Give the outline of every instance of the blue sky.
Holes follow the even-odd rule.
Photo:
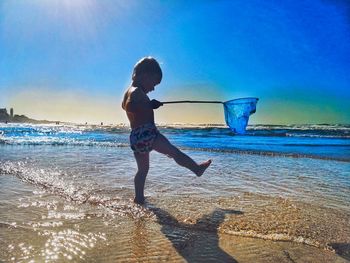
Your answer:
[[[150,97],[163,101],[179,99],[226,100],[247,96],[260,98],[256,114],[251,117],[251,123],[287,124],[292,123],[350,123],[350,73],[350,4],[342,0],[270,1],[157,1],[37,0],[18,1],[3,0],[0,4],[0,107],[14,107],[16,113],[25,114],[34,118],[80,122],[95,122],[118,123],[127,121],[120,107],[120,101],[124,91],[130,82],[130,77],[133,66],[141,57],[151,55],[158,59],[163,69],[164,77],[162,82]],[[224,119],[221,105],[167,105],[156,111],[156,121],[160,123],[222,123]]]

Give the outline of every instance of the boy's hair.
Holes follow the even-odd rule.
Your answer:
[[[132,77],[133,82],[137,82],[139,77],[143,74],[154,74],[159,76],[159,81],[161,81],[162,77],[162,71],[158,62],[154,58],[150,57],[145,57],[138,61],[134,67]]]

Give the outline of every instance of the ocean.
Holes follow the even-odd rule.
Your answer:
[[[145,185],[146,206],[139,206],[132,203],[134,193],[133,178],[136,171],[136,164],[128,142],[130,129],[125,125],[108,126],[64,124],[60,125],[0,124],[0,262],[60,262],[64,261],[83,262],[238,262],[347,262],[350,257],[350,125],[249,125],[246,135],[236,135],[223,125],[159,125],[159,130],[174,144],[198,162],[212,159],[212,164],[203,176],[199,178],[167,157],[155,152],[151,153],[150,170]]]

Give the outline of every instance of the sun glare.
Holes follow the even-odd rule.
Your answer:
[[[129,9],[133,7],[132,0],[130,3],[125,1],[109,1],[87,0],[42,0],[37,2],[46,17],[48,21],[64,26],[65,34],[75,38],[81,38],[85,40],[91,38],[96,38],[100,32],[101,32],[111,23],[116,19],[120,19]]]
[[[102,1],[94,0],[29,0],[27,1],[6,1],[1,8],[3,16],[0,24],[0,28],[6,40],[10,43],[15,41],[16,43],[21,42],[35,41],[37,39],[45,39],[46,36],[54,35],[70,41],[83,41],[96,40],[107,30],[109,25],[114,24],[119,25],[124,18],[139,5],[134,1],[112,1],[106,0]]]

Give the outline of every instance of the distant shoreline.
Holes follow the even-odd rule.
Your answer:
[[[54,123],[58,124],[61,122],[59,121],[55,121],[41,120],[37,120],[30,118],[25,115],[12,114],[14,113],[13,108],[10,109],[10,114],[8,113],[6,108],[0,108],[0,123],[24,123],[43,124],[47,124]]]
[[[14,117],[5,119],[0,119],[0,123],[21,123],[38,124],[44,124],[61,123],[60,121],[56,121],[40,120],[33,119],[26,117],[28,116],[22,115],[15,115]]]
[[[12,111],[10,116],[7,112],[6,108],[0,108],[0,123],[17,123],[40,124],[53,124],[60,125],[58,124],[79,125],[107,126],[130,126],[126,123],[106,123],[102,122],[98,123],[87,123],[89,122],[82,123],[78,123],[66,121],[38,120],[30,118],[25,115],[16,115],[18,114],[12,116],[13,112]],[[298,128],[302,129],[305,126],[341,126],[346,127],[350,126],[350,123],[310,123],[278,124],[267,124],[258,123],[254,124],[248,124],[248,127],[263,128],[269,127],[270,128]],[[206,127],[210,128],[221,127],[226,127],[225,123],[161,123],[156,123],[157,126],[162,127],[182,127],[180,128],[189,127]]]

